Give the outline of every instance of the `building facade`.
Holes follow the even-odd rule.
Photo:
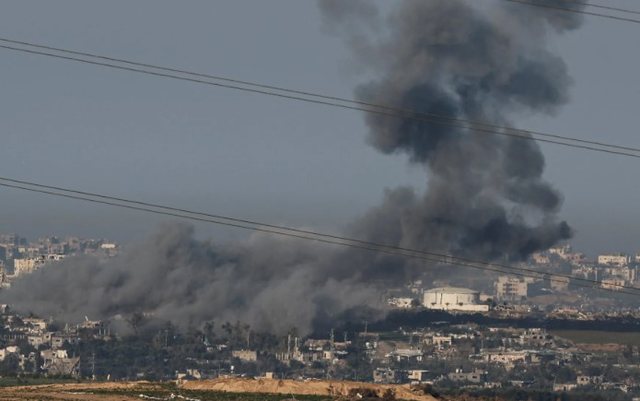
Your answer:
[[[474,290],[456,287],[440,287],[425,291],[423,298],[423,306],[428,309],[448,310],[459,311],[470,311],[483,312],[489,310],[489,306],[484,304],[480,304],[479,299],[479,292]]]

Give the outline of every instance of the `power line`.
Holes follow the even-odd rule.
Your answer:
[[[166,78],[174,79],[264,95],[273,96],[290,100],[322,105],[386,116],[396,118],[403,118],[466,129],[477,132],[548,143],[585,150],[601,152],[640,159],[640,148],[624,146],[529,130],[524,130],[482,122],[400,108],[310,92],[297,90],[206,74],[191,72],[184,70],[131,61],[88,53],[69,50],[4,38],[0,38],[0,42],[10,43],[69,54],[111,61],[105,62],[12,46],[0,45],[3,49],[111,68]],[[112,62],[130,65],[135,67],[119,65]],[[215,83],[202,78],[220,81]],[[150,71],[150,68],[165,72]],[[189,76],[175,75],[175,73],[183,74]]]
[[[565,12],[568,12],[593,16],[615,20],[619,21],[635,23],[640,24],[640,20],[626,17],[616,16],[613,15],[600,13],[587,11],[552,5],[539,3],[528,0],[503,0],[503,1],[525,5],[530,6]],[[595,7],[596,5],[589,4],[585,3],[575,2],[575,4],[582,4],[591,6]],[[630,10],[624,10],[624,12],[637,13],[637,12]],[[606,8],[607,6],[597,6],[600,8]],[[620,9],[616,11],[623,11]]]
[[[226,216],[195,211],[152,203],[133,200],[101,194],[36,183],[12,178],[0,177],[0,186],[65,198],[124,208],[132,210],[210,223],[248,230],[341,246],[422,260],[429,262],[459,266],[517,276],[537,278],[547,278],[551,281],[563,281],[567,279],[573,280],[575,285],[592,289],[596,284],[598,289],[613,291],[623,294],[640,295],[639,289],[629,286],[614,284],[609,284],[610,288],[601,287],[603,282],[560,273],[546,273],[527,268],[465,258],[439,253],[407,248],[335,235],[248,220]]]
[[[578,1],[579,0],[564,0],[567,2],[594,8],[598,8],[625,13],[640,15],[640,11],[633,10],[622,8],[604,5],[595,3]]]
[[[100,55],[27,42],[0,37],[0,42],[4,42],[60,52],[105,60],[142,67],[183,74],[264,89],[274,90],[291,94],[300,95],[370,107],[400,113],[441,119],[448,121],[475,125],[500,130],[510,131],[517,134],[539,136],[576,142],[606,147],[614,149],[625,150],[640,152],[640,148],[617,145],[554,134],[545,133],[537,131],[520,129],[483,122],[464,119],[432,113],[421,112],[414,110],[399,108],[387,105],[373,103],[347,98],[334,96],[264,84],[250,81],[236,79],[215,75],[193,72],[181,69],[156,65]],[[239,89],[234,86],[230,89]],[[41,55],[51,55],[47,53]],[[10,50],[19,50],[14,48]],[[367,110],[357,109],[363,111]]]
[[[76,55],[88,57],[159,70],[183,74],[225,82],[288,93],[341,102],[376,108],[400,113],[431,117],[455,122],[475,125],[500,130],[505,130],[524,135],[531,135],[559,139],[629,151],[640,152],[640,148],[609,144],[602,142],[586,140],[578,138],[510,127],[493,124],[482,121],[471,120],[431,113],[419,112],[415,110],[405,109],[382,104],[367,102],[354,99],[329,95],[265,84],[215,75],[193,72],[182,69],[161,66],[91,53],[72,50],[0,37],[0,42],[4,42]]]
[[[104,63],[100,63],[93,61],[57,55],[49,53],[39,52],[27,49],[21,49],[13,47],[4,46],[0,46],[12,50],[21,51],[29,53],[45,55],[59,58],[91,64],[95,64],[115,68],[149,74],[164,77],[174,78],[212,85],[258,93],[288,98],[291,99],[323,104],[359,110],[372,113],[390,115],[390,114],[366,109],[334,104],[322,101],[302,98],[262,91],[249,88],[244,88],[205,81],[154,72],[150,71],[136,69]],[[301,230],[297,230],[284,227],[272,226],[255,222],[249,222],[253,224],[258,224],[263,226],[281,229],[286,229],[289,231],[294,231],[327,237],[332,237],[335,239],[347,240],[358,243],[365,243],[367,242],[352,239],[348,239],[343,237],[331,236],[310,232],[305,232]],[[145,64],[151,68],[154,68],[176,71],[187,74],[214,78],[215,79],[221,79],[238,82],[244,84],[260,85],[261,84],[250,83],[246,81],[241,81],[201,74],[191,73],[187,71],[172,69],[168,69],[164,67],[159,67]],[[357,103],[374,107],[385,108],[395,111],[418,114],[418,113],[407,110],[398,109],[394,109],[387,106],[383,106],[354,101],[353,100],[334,97],[332,99],[348,102]],[[294,93],[305,94],[311,96],[318,97],[331,98],[327,96],[315,94],[308,92],[297,91],[265,85],[261,85],[264,88],[273,88],[279,90],[288,91]],[[213,216],[197,212],[193,212],[182,209],[170,208],[159,205],[147,204],[148,205],[162,208],[202,215]],[[372,244],[375,246],[380,246],[391,249],[412,252],[423,252],[419,251],[406,249],[379,244]],[[116,199],[122,201],[144,204],[143,202],[128,201],[128,200],[100,195],[87,193],[85,192],[84,194],[106,198]],[[592,142],[600,145],[632,150],[640,150],[638,149],[627,147],[622,147],[615,145],[611,145]],[[214,217],[230,220],[242,221],[243,220],[230,218],[222,216],[214,216]],[[92,57],[98,57],[107,58],[102,56],[91,55],[88,53],[74,52],[78,54],[89,55]],[[254,228],[244,227],[237,225],[231,225],[238,228],[251,229],[261,231]],[[44,46],[29,44],[25,42],[18,42],[22,44],[44,47]],[[450,258],[449,255],[441,255],[434,255],[441,258],[444,257]],[[125,61],[121,61],[126,63],[143,65],[144,64]],[[580,278],[576,278],[572,276],[568,276],[569,279],[580,280]],[[64,191],[66,189],[55,187],[49,187]],[[472,261],[472,263],[482,263],[486,264],[489,262],[482,262]],[[538,278],[542,273],[534,271]],[[519,131],[521,132],[536,134],[530,131]],[[64,196],[60,194],[47,193],[51,195]],[[574,139],[575,140],[589,143],[589,141]],[[628,156],[639,157],[638,155],[634,155],[624,154]],[[403,116],[409,118],[416,118],[416,116]],[[468,261],[458,258],[462,262],[468,263]],[[54,48],[49,48],[58,51],[66,51]],[[169,214],[175,217],[188,217]],[[589,149],[591,150],[606,151],[601,149]],[[474,127],[464,127],[470,129],[478,129]],[[558,143],[568,146],[575,146],[563,143]],[[531,138],[516,136],[525,139],[533,139]],[[544,134],[545,135],[560,137],[554,135]],[[122,205],[113,205],[115,206],[126,207]],[[456,122],[467,122],[465,121],[459,120]],[[33,185],[39,185],[32,183],[27,183]],[[80,191],[75,191],[77,193],[83,193]],[[550,142],[552,141],[541,140],[546,142]],[[92,201],[88,199],[81,199],[83,200]],[[21,189],[30,190],[25,188],[18,188]],[[0,39],[1,40],[9,41],[6,39]],[[113,59],[111,60],[120,61],[117,59]],[[284,235],[282,232],[277,234]],[[497,133],[498,132],[488,131],[489,132]],[[619,152],[610,152],[614,154]],[[101,204],[105,202],[97,202]],[[308,240],[312,238],[304,238]],[[5,184],[4,186],[10,186]],[[66,191],[75,192],[69,190]]]

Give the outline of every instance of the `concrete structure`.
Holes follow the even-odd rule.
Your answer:
[[[476,370],[472,372],[464,372],[460,369],[456,369],[456,371],[452,372],[447,375],[448,379],[455,382],[465,382],[478,384],[484,382],[486,379],[486,372],[480,370]]]
[[[388,368],[376,368],[373,372],[373,379],[374,383],[383,384],[395,384],[401,382],[402,376],[399,371]]]
[[[20,276],[25,274],[29,274],[38,269],[44,262],[38,258],[26,258],[24,259],[14,259],[14,276]]]
[[[541,253],[536,253],[532,254],[532,259],[535,264],[540,265],[546,265],[551,263],[549,256],[545,254]]]
[[[558,245],[560,246],[553,247],[548,249],[548,253],[554,255],[556,255],[562,258],[565,255],[572,253],[572,249],[571,245]]]
[[[579,375],[576,379],[576,384],[581,386],[590,385],[597,385],[603,383],[603,376],[596,376]]]
[[[25,274],[30,274],[44,265],[49,262],[62,261],[65,257],[65,255],[53,254],[49,254],[45,255],[41,255],[36,257],[32,257],[19,259],[14,259],[14,275],[19,276]]]
[[[441,346],[446,345],[451,346],[453,342],[453,339],[451,335],[445,336],[434,335],[431,339],[431,343],[434,345]]]
[[[609,278],[601,280],[601,287],[605,289],[617,291],[623,290],[626,283],[624,279],[616,278]]]
[[[479,292],[474,290],[456,287],[440,287],[425,291],[423,298],[423,306],[429,309],[460,311],[487,312],[490,306],[479,304]]]
[[[539,328],[533,328],[525,330],[520,336],[518,341],[522,345],[534,345],[538,347],[550,347],[553,343],[553,337],[546,330]]]
[[[577,384],[575,383],[557,383],[559,384],[554,384],[553,389],[554,392],[565,392],[573,390],[577,388]]]
[[[488,363],[513,364],[517,362],[526,362],[529,358],[529,353],[526,351],[488,351],[481,354],[484,361]]]
[[[258,361],[257,360],[257,352],[254,350],[236,350],[232,351],[232,357],[237,358],[243,361],[252,362]]]
[[[636,279],[636,268],[624,267],[607,267],[602,270],[604,275],[623,279],[629,282],[634,282]]]
[[[414,298],[404,297],[391,297],[393,298],[389,298],[387,302],[391,306],[395,308],[404,309],[409,309],[413,307],[414,305]]]
[[[627,266],[631,262],[631,257],[625,254],[619,253],[615,253],[611,254],[607,254],[599,255],[598,254],[597,263],[601,265],[611,265],[623,267]]]
[[[429,371],[427,370],[423,370],[416,369],[412,370],[408,370],[407,373],[407,379],[412,383],[421,383],[429,381]]]
[[[386,354],[386,357],[392,359],[396,360],[397,362],[406,361],[414,361],[421,362],[423,359],[423,352],[419,350],[413,349],[398,349]]]
[[[496,297],[501,300],[506,300],[517,301],[525,299],[528,294],[528,282],[522,278],[509,276],[499,276],[495,284]]]

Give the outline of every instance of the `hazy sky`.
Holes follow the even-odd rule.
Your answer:
[[[403,155],[384,156],[365,143],[366,130],[361,114],[323,107],[0,50],[1,69],[0,123],[0,175],[277,223],[336,230],[380,201],[384,189],[409,184],[423,188],[426,174],[418,167],[410,166]],[[366,79],[349,62],[348,53],[340,39],[323,31],[320,15],[313,0],[269,0],[167,1],[163,0],[59,1],[5,0],[0,17],[0,36],[300,89],[350,97],[354,86]],[[588,17],[583,28],[560,39],[554,46],[567,63],[575,81],[571,102],[552,118],[535,116],[517,121],[520,127],[640,147],[637,122],[640,101],[638,36],[640,25]],[[566,196],[561,215],[577,230],[574,244],[590,253],[606,250],[640,250],[640,188],[637,183],[638,160],[542,144],[547,160],[546,177]],[[0,188],[0,231],[29,235],[70,234],[126,240],[147,235],[162,219],[142,214]],[[220,238],[242,234],[198,225],[199,233]],[[637,0],[615,0],[616,6],[637,8]]]

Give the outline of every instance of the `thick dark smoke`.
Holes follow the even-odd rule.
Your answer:
[[[568,100],[568,91],[571,81],[563,61],[544,48],[549,34],[576,28],[580,25],[582,15],[520,5],[498,4],[498,9],[477,9],[462,1],[448,0],[410,0],[401,2],[386,20],[382,20],[377,12],[371,10],[372,2],[345,2],[334,0],[322,0],[320,4],[328,25],[344,37],[353,50],[357,62],[370,68],[374,80],[357,87],[356,94],[359,100],[427,113],[504,125],[517,113],[552,113]],[[428,191],[421,196],[407,187],[389,192],[383,205],[369,212],[355,227],[359,235],[408,247],[434,250],[483,258],[507,257],[518,260],[537,250],[544,249],[572,235],[569,225],[556,219],[562,196],[543,179],[544,158],[537,144],[531,141],[472,131],[450,125],[372,114],[365,117],[370,130],[369,142],[383,153],[406,153],[412,162],[424,165],[428,173]],[[553,5],[553,1],[539,1],[545,5]]]
[[[104,262],[91,258],[77,258],[46,268],[18,282],[4,297],[20,309],[77,321],[85,315],[100,318],[144,312],[162,320],[170,320],[184,328],[196,327],[204,321],[245,321],[257,329],[282,333],[294,327],[305,333],[327,321],[353,312],[360,306],[380,307],[380,288],[398,284],[427,271],[440,271],[399,257],[259,236],[227,248],[194,240],[190,228],[171,226],[117,258]],[[476,8],[457,0],[414,0],[398,2],[388,16],[370,0],[325,0],[319,2],[328,29],[344,38],[355,60],[373,78],[356,89],[358,99],[422,112],[506,125],[521,113],[553,113],[568,100],[569,77],[564,62],[545,47],[556,34],[579,27],[581,15],[495,2],[493,8]],[[519,260],[571,236],[571,229],[556,216],[563,199],[542,177],[546,162],[536,142],[476,132],[450,125],[376,115],[366,115],[370,144],[386,154],[402,153],[426,170],[427,189],[423,195],[410,188],[387,190],[383,203],[351,224],[349,235],[377,242],[478,258]]]

